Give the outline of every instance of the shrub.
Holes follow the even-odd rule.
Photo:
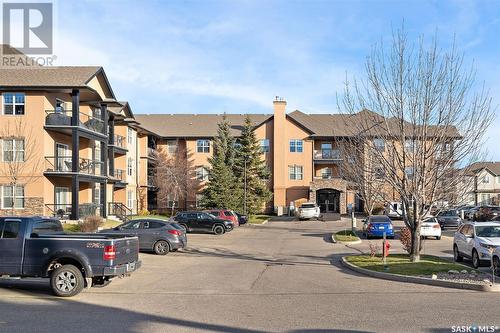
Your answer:
[[[150,215],[150,212],[146,209],[142,209],[144,210],[140,210],[138,213],[138,215],[142,216],[146,216]]]
[[[378,243],[369,242],[370,253],[370,257],[375,257],[379,252],[380,248]]]
[[[99,216],[88,216],[82,221],[84,222],[79,223],[80,229],[80,231],[85,232],[93,232],[97,231],[98,227],[102,226],[104,222],[104,220]]]
[[[412,243],[412,238],[410,229],[407,227],[403,227],[400,232],[400,241],[404,250],[410,254],[411,253]]]

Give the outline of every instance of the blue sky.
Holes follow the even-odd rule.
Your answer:
[[[299,109],[307,113],[337,112],[336,94],[341,93],[346,74],[364,77],[364,60],[374,43],[390,37],[391,29],[399,27],[403,19],[411,39],[416,39],[420,33],[430,37],[437,31],[443,48],[448,47],[455,33],[459,49],[464,52],[467,61],[476,63],[478,81],[490,88],[496,106],[500,100],[500,3],[496,1],[281,1],[274,0],[262,1],[117,1],[80,1],[58,0],[56,4],[56,28],[55,51],[58,65],[103,65],[118,98],[130,101],[134,113],[272,113],[272,98],[277,95],[286,97],[289,111]],[[500,160],[500,119],[496,118],[488,133],[487,148],[492,159]]]

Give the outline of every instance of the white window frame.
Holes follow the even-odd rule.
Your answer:
[[[404,143],[404,150],[408,152],[414,152],[416,147],[416,143],[415,141],[410,139],[406,139]]]
[[[2,141],[2,162],[12,163],[13,162],[25,162],[25,150],[26,150],[24,138],[17,138],[13,137],[11,138],[3,138]],[[5,141],[12,141],[12,150],[9,150],[9,152],[12,152],[12,160],[7,161],[5,158],[6,154],[5,153]],[[23,142],[22,146],[23,148],[19,150],[16,149],[18,141]],[[22,160],[18,160],[18,156],[21,151],[23,156]]]
[[[299,165],[290,165],[288,166],[289,180],[303,180],[303,166]],[[300,169],[300,173],[299,171]]]
[[[487,174],[483,176],[482,179],[482,183],[485,184],[490,184],[490,176],[491,175]]]
[[[196,152],[199,153],[210,153],[210,140],[206,139],[198,139],[196,143]]]
[[[4,92],[3,91],[1,101],[2,99],[2,115],[13,116],[18,116],[25,115],[26,113],[26,96],[24,92]],[[9,103],[8,105],[12,105],[13,107],[12,114],[6,114],[5,111],[5,107],[7,104],[5,102],[5,95],[9,95],[7,94],[12,94],[13,96],[13,100],[12,104]],[[16,94],[20,94],[24,96],[23,97],[24,102],[22,103],[17,103],[16,100]],[[23,113],[21,114],[16,114],[16,106],[18,105],[23,105]]]
[[[176,154],[178,151],[178,141],[176,140],[167,140],[167,150],[168,154]]]
[[[134,159],[130,157],[128,157],[127,160],[127,175],[131,177],[133,176],[133,169]]]
[[[294,153],[302,153],[303,151],[303,140],[299,139],[290,139],[289,142],[289,152]],[[300,150],[299,152],[299,148],[300,146]]]
[[[203,166],[200,166],[196,168],[196,179],[200,181],[208,181],[208,177],[209,175],[208,170],[207,168]]]
[[[383,152],[385,151],[385,139],[381,138],[374,138],[373,140],[373,144],[376,150]]]
[[[195,195],[195,207],[197,208],[201,208],[201,202],[203,199],[203,195],[204,194],[198,193],[196,194]]]
[[[2,209],[9,209],[20,210],[25,209],[25,190],[24,185],[19,185],[19,184],[15,186],[13,185],[5,185],[1,186],[2,190],[1,197],[1,205]],[[8,187],[12,187],[12,197],[8,198],[12,198],[13,206],[15,207],[6,207],[5,204],[5,188]],[[18,199],[22,199],[22,207],[16,207],[16,200]],[[22,196],[18,196],[16,193],[17,193],[16,188],[22,188]]]
[[[414,177],[415,172],[414,167],[405,167],[404,173],[405,171],[406,178],[411,179]],[[411,170],[411,173],[407,172],[410,170]]]
[[[134,208],[133,205],[134,198],[133,197],[133,193],[134,191],[130,189],[128,189],[127,192],[127,207],[131,209]]]
[[[262,154],[263,153],[269,153],[270,151],[269,139],[263,139],[261,140],[260,141],[260,145]]]
[[[128,127],[127,128],[127,142],[129,145],[133,145],[133,134],[134,132],[132,128]]]
[[[333,168],[331,167],[326,167],[322,169],[321,170],[321,178],[324,179],[329,179],[333,178]]]

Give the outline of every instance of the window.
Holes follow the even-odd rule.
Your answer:
[[[174,200],[174,199],[171,194],[168,194],[167,197],[167,208],[172,208],[179,207],[179,203],[178,200]]]
[[[375,168],[374,166],[374,175],[375,179],[380,180],[385,176],[385,172],[384,168],[380,166],[376,166]]]
[[[132,221],[134,222],[130,222],[122,226],[122,229],[139,229],[141,224],[141,221]]]
[[[164,227],[165,225],[164,223],[155,221],[144,221],[143,229],[156,229]]]
[[[405,150],[408,152],[413,152],[415,147],[415,142],[412,140],[405,140]]]
[[[100,206],[100,185],[101,184],[97,183],[94,185],[93,192],[93,203],[99,206]]]
[[[127,207],[129,208],[133,208],[133,192],[132,190],[128,190],[127,193]]]
[[[196,194],[195,197],[196,202],[195,204],[196,208],[201,208],[202,201],[203,199],[203,195],[201,194]]]
[[[47,233],[59,232],[63,232],[62,224],[57,220],[45,219],[39,222],[38,222],[33,226],[32,233],[40,234]]]
[[[377,138],[373,139],[374,148],[377,149],[379,151],[385,151],[385,141],[384,139]]]
[[[324,179],[331,179],[332,177],[332,168],[328,167],[321,169],[321,178]]]
[[[414,170],[413,167],[405,167],[405,173],[407,178],[413,178],[414,174]]]
[[[128,176],[132,176],[133,174],[133,159],[129,157],[128,159],[127,168],[127,172]]]
[[[303,167],[301,166],[295,165],[287,167],[289,168],[289,179],[292,180],[302,180],[303,178]]]
[[[127,143],[131,145],[133,144],[133,129],[129,127],[127,129]]]
[[[8,220],[4,220],[3,223],[0,223],[0,232],[2,237],[0,238],[11,238],[9,239],[17,238],[19,233],[20,225],[20,221]]]
[[[209,153],[210,151],[210,140],[197,140],[197,152],[200,153]]]
[[[262,153],[269,153],[270,149],[269,144],[269,139],[262,139],[264,140],[260,140],[260,145]]]
[[[25,148],[24,139],[20,138],[11,138],[7,139],[3,139],[3,162],[24,162],[25,154]]]
[[[482,181],[483,184],[489,184],[490,182],[490,176],[486,174],[486,175],[483,176]]]
[[[295,152],[299,153],[303,152],[303,141],[298,139],[292,139],[289,144],[290,144],[289,150],[291,151],[289,152]]]
[[[59,99],[56,99],[55,108],[55,112],[58,113],[65,113],[65,102]]]
[[[169,154],[176,154],[178,150],[178,142],[175,140],[168,140],[167,143],[167,150]]]
[[[25,115],[25,93],[3,93],[3,115]]]
[[[2,188],[2,208],[5,209],[11,208],[20,209],[24,209],[24,187],[20,185],[13,186],[11,185],[4,185]]]
[[[196,169],[196,176],[197,180],[202,181],[208,181],[208,175],[209,175],[208,171],[205,167],[201,166]]]

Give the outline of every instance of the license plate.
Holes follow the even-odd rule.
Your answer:
[[[384,230],[385,228],[382,226],[379,227],[380,230]]]
[[[127,271],[131,271],[135,270],[136,264],[134,263],[130,263],[128,264],[127,265]]]

